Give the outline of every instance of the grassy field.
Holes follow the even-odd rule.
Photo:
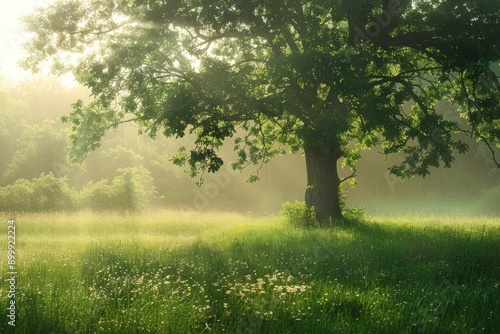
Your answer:
[[[487,218],[405,217],[392,218],[372,217],[355,226],[326,230],[302,230],[289,227],[281,218],[253,218],[221,213],[190,214],[175,212],[162,212],[148,215],[90,214],[19,215],[16,219],[16,333],[500,333],[500,220]],[[2,215],[0,253],[2,314],[0,332],[7,333],[14,329],[8,323],[9,290],[7,252],[7,216]]]

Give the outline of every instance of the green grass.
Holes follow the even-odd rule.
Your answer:
[[[396,218],[374,217],[355,226],[326,230],[302,230],[289,227],[279,218],[252,218],[220,213],[190,214],[175,212],[162,212],[148,215],[88,214],[21,215],[17,217],[17,307],[16,333],[500,333],[500,220],[489,218],[400,217]],[[0,247],[0,271],[7,273],[6,250],[7,216],[3,216]],[[1,305],[7,305],[7,283],[3,278],[0,284]],[[10,332],[3,308],[0,333]]]

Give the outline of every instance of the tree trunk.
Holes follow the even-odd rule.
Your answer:
[[[312,144],[304,143],[304,150],[306,159],[307,179],[307,186],[305,196],[305,200],[308,207],[314,207],[317,221],[324,226],[330,219],[335,220],[343,220],[340,202],[340,186],[341,182],[338,175],[337,162],[342,155],[341,147],[336,144],[330,145]]]

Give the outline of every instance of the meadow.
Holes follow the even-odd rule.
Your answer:
[[[302,229],[291,227],[280,217],[250,217],[227,213],[156,212],[142,215],[88,213],[20,215],[16,216],[16,333],[500,333],[500,219],[433,216],[369,217],[351,226],[328,229]],[[0,246],[1,333],[15,332],[8,324],[7,237],[7,216],[2,214]]]

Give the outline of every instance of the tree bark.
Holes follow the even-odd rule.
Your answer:
[[[343,155],[339,144],[330,145],[312,144],[304,143],[304,149],[306,161],[307,177],[307,186],[305,196],[306,205],[310,208],[314,207],[316,218],[320,224],[324,226],[331,220],[343,220],[343,218],[340,201],[340,186],[341,182],[338,174],[337,161]]]

